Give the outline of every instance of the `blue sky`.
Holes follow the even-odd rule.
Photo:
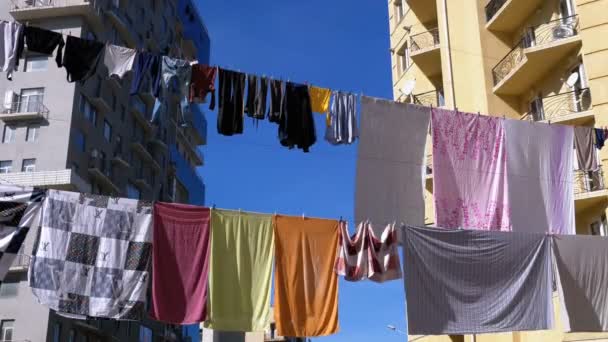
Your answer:
[[[211,36],[212,64],[246,72],[309,83],[334,89],[342,89],[379,97],[391,98],[391,84],[387,1],[357,0],[309,0],[303,1],[283,0],[199,0],[198,4]],[[332,146],[323,141],[324,121],[322,116],[315,114],[318,140],[309,153],[282,148],[277,139],[277,126],[264,121],[257,128],[247,119],[243,136],[223,137],[216,133],[216,112],[207,112],[209,127],[208,145],[204,147],[205,165],[201,170],[207,187],[207,204],[219,207],[263,212],[349,219],[352,230],[356,146]],[[396,281],[380,285],[369,282],[350,283],[340,280],[340,309],[341,332],[334,336],[314,339],[320,341],[368,341],[373,338],[385,341],[404,341],[406,337],[387,330],[386,325],[393,324],[405,331],[405,307],[402,281]]]

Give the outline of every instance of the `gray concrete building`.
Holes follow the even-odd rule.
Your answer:
[[[148,122],[155,99],[150,92],[129,97],[130,73],[122,79],[109,78],[103,65],[85,82],[67,83],[65,69],[57,67],[54,56],[36,54],[26,50],[12,81],[0,76],[0,95],[4,94],[0,117],[0,182],[144,199],[204,204],[204,183],[196,171],[204,162],[199,146],[206,144],[206,124],[204,113],[196,106],[187,117],[188,124],[184,127],[177,123],[178,96],[173,96],[169,106],[170,118],[159,125],[152,125]],[[185,0],[2,0],[0,4],[0,19],[44,28],[65,34],[140,49],[144,49],[190,60],[209,59],[209,38],[204,27],[197,31],[197,35],[189,34],[193,26],[204,25],[201,18],[186,18],[179,12]],[[61,317],[37,303],[28,286],[27,273],[30,253],[36,231],[27,237],[22,256],[16,260],[5,282],[0,287],[0,341],[172,341],[181,340],[181,328],[147,320],[131,323],[99,320],[77,321]],[[195,8],[194,4],[187,0],[190,9]]]

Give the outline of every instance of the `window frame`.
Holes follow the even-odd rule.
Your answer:
[[[15,142],[16,130],[17,128],[14,126],[5,124],[3,130],[2,143],[5,144],[9,144]],[[6,133],[10,132],[10,134]]]
[[[46,71],[48,70],[49,62],[49,57],[48,55],[40,54],[27,54],[25,57],[23,72],[41,72]],[[36,61],[41,61],[44,60],[44,67],[39,69],[34,69],[28,68],[29,62]]]
[[[112,141],[112,126],[108,120],[106,119],[104,119],[103,128],[103,134],[104,138],[108,143]]]
[[[12,171],[13,161],[11,160],[0,160],[0,174],[4,174],[11,173]],[[7,164],[3,166],[3,163]]]
[[[35,142],[37,141],[39,137],[39,133],[40,127],[39,125],[28,125],[26,128],[26,136],[25,141],[28,142]],[[31,134],[29,134],[33,132],[33,139],[29,139],[31,138]]]
[[[5,320],[0,320],[0,341],[12,341],[13,339],[15,321],[17,321],[14,319],[3,319]],[[10,335],[7,339],[7,333],[5,332],[9,331],[10,329]],[[11,323],[10,327],[6,327],[7,323]]]
[[[36,172],[36,158],[24,158],[22,161],[22,165],[21,172],[27,173]],[[26,165],[26,162],[34,162],[31,164]]]

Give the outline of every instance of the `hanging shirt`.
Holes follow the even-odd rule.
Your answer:
[[[207,286],[209,271],[210,249],[210,209],[189,205],[157,202],[154,206],[153,258],[152,303],[150,311],[150,315],[153,319],[169,323],[182,325],[199,323],[205,320],[207,313]]]
[[[404,234],[404,271],[409,333],[415,335],[473,334],[553,329],[552,274],[550,237],[544,234],[521,233],[469,230],[453,230],[407,227]]]
[[[219,103],[217,125],[218,134],[229,136],[243,133],[243,120],[245,84],[246,75],[242,73],[223,69],[219,69]]]
[[[94,74],[102,54],[105,45],[96,41],[83,39],[71,36],[68,36],[63,58],[63,65],[67,72],[67,78],[68,82],[84,81]]]
[[[305,152],[309,152],[309,148],[316,143],[316,134],[310,99],[307,86],[288,82],[285,87],[284,110],[281,116],[279,124],[279,137],[281,145],[291,149],[295,147],[301,149]]]
[[[435,207],[435,224],[440,227],[511,231],[506,166],[505,119],[433,108],[432,113],[433,190]]]
[[[20,253],[23,254],[21,248],[30,228],[38,226],[41,204],[45,191],[40,189],[6,185],[0,185],[0,286],[14,261]]]
[[[603,332],[608,331],[608,293],[606,289],[608,285],[608,265],[605,261],[608,257],[608,238],[599,236],[584,236],[580,235],[566,236],[555,235],[553,239],[553,248],[558,276],[558,290],[562,306],[562,320],[564,324],[564,330],[570,332]]]
[[[578,161],[579,169],[585,171],[595,171],[598,167],[597,155],[594,146],[594,129],[590,127],[578,126],[574,126],[574,144]]]
[[[322,88],[314,86],[310,86],[309,90],[313,112],[324,114],[328,112],[330,103],[331,91],[330,89]]]
[[[271,283],[274,249],[274,233],[271,215],[266,215],[213,209],[211,213],[212,220],[211,267],[209,282],[209,302],[210,308],[208,318],[205,323],[206,328],[224,331],[264,331],[270,323],[270,307]]]
[[[358,132],[356,114],[356,95],[336,92],[332,104],[328,122],[330,123],[326,129],[325,139],[332,144],[336,145],[343,144],[352,144],[358,136]]]
[[[192,75],[190,85],[190,91],[189,98],[190,102],[197,102],[199,103],[204,101],[208,93],[211,93],[212,97],[209,109],[214,111],[216,98],[215,91],[215,81],[217,73],[217,69],[218,68],[200,64],[196,64],[192,66]]]
[[[339,331],[338,314],[338,278],[333,269],[336,258],[339,235],[339,222],[332,220],[282,216],[278,215],[274,217],[276,262],[274,280],[274,313],[278,336],[300,336],[313,337],[334,334]]]
[[[430,118],[430,108],[417,106],[371,98],[363,96],[362,100],[361,133],[358,149],[355,196],[355,222],[371,221],[378,226],[393,222],[423,225],[425,216],[423,177],[423,168],[427,135]]]
[[[379,239],[375,234],[370,223],[366,222],[360,223],[354,236],[349,235],[347,224],[341,221],[340,228],[339,250],[335,265],[335,270],[338,275],[344,276],[347,281],[358,281],[366,279],[381,283],[387,281],[401,278],[401,268],[399,259],[398,248],[399,244],[398,233],[394,224],[387,225]]]
[[[602,149],[605,143],[605,141],[607,137],[605,134],[605,130],[603,129],[594,128],[595,134],[595,145],[597,149]]]
[[[278,80],[270,80],[270,107],[268,113],[268,121],[275,123],[279,123],[283,114],[284,110],[283,104],[284,100],[284,85],[282,81]]]
[[[25,26],[24,31],[25,41],[28,51],[40,53],[47,55],[52,55],[57,48],[56,61],[58,67],[62,67],[63,50],[65,45],[65,41],[62,34],[41,28],[29,26]]]
[[[81,318],[86,316],[103,318],[137,320],[141,319],[145,306],[152,249],[152,208],[151,203],[128,199],[53,190],[49,190],[43,204],[41,225],[38,240],[33,251],[29,271],[29,281],[34,295],[40,303],[58,312]]]
[[[136,54],[136,50],[111,44],[107,44],[105,48],[104,59],[104,63],[108,70],[109,76],[116,75],[121,78],[125,75],[124,74],[132,70],[135,59]]]
[[[3,44],[0,44],[0,71],[7,72],[7,78],[12,80],[12,73],[17,70],[19,51],[19,46],[22,45],[23,35],[23,27],[20,23],[14,22],[0,21],[0,32],[2,35],[4,40]]]
[[[133,70],[134,70],[130,91],[131,96],[147,91],[151,92],[153,94],[158,94],[160,90],[161,64],[161,57],[158,55],[145,52],[138,52],[135,58]]]
[[[192,68],[188,61],[171,58],[167,56],[163,56],[161,62],[161,76],[160,81],[161,87],[157,88],[155,95],[157,98],[152,114],[151,122],[156,122],[154,121],[163,114],[158,110],[169,107],[169,96],[172,91],[176,92],[180,100],[179,113],[179,124],[186,125],[188,121],[186,117],[189,105],[188,101]]]

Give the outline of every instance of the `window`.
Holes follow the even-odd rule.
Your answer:
[[[107,142],[111,142],[112,128],[112,127],[108,121],[106,120],[104,120],[103,135]]]
[[[43,71],[47,70],[48,66],[48,56],[42,55],[29,55],[31,56],[26,56],[25,68],[24,72],[32,72]]]
[[[24,113],[31,112],[41,112],[41,106],[43,102],[44,92],[44,88],[30,88],[28,89],[22,89],[20,97],[20,112]]]
[[[0,322],[0,341],[12,341],[13,339],[13,333],[15,320],[3,320],[1,321]]]
[[[85,152],[86,148],[86,139],[82,131],[77,131],[75,134],[75,143],[78,150],[78,151]]]
[[[94,125],[92,126],[96,126],[97,118],[97,113],[95,109],[84,95],[81,95],[80,102],[80,110],[83,114],[86,119]]]
[[[27,127],[26,137],[26,141],[29,142],[33,142],[37,140],[38,139],[39,131],[40,127],[36,125],[32,125]]]
[[[60,342],[61,334],[61,323],[57,322],[55,322],[53,328],[53,342]]]
[[[12,170],[12,161],[8,160],[3,160],[5,161],[0,161],[0,174],[6,173],[10,173]]]
[[[9,143],[14,142],[15,138],[15,134],[16,130],[15,127],[6,125],[5,124],[4,129],[2,143],[6,143],[5,144]]]
[[[127,186],[127,197],[131,199],[140,199],[141,194],[140,193],[139,189],[131,183],[130,182]],[[142,325],[142,329],[144,328]]]
[[[139,341],[140,342],[151,342],[153,341],[152,336],[152,331],[151,329],[147,327],[142,325],[140,328]]]
[[[398,23],[403,19],[404,15],[404,9],[403,0],[399,0],[401,1],[397,1],[394,3],[395,15],[395,22]]]
[[[6,282],[6,281],[0,284],[0,298],[12,298],[16,297],[18,293],[19,283],[17,282]]]
[[[22,167],[21,171],[24,172],[35,172],[35,169],[36,159],[34,158],[30,159],[23,159]]]
[[[409,68],[410,64],[410,53],[408,45],[406,43],[402,50],[397,53],[397,61],[400,74],[404,72]]]

